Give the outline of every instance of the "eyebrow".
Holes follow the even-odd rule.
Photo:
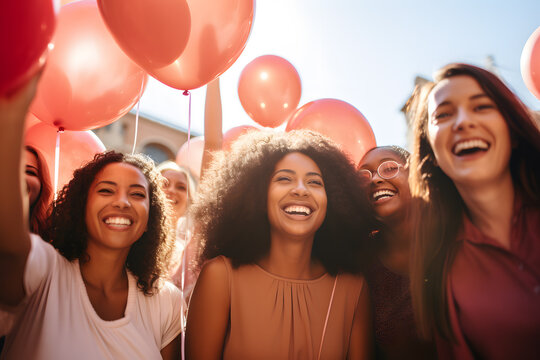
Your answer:
[[[280,172],[284,172],[292,174],[296,174],[296,172],[292,170],[288,169],[279,169],[281,170],[277,170],[273,175],[273,176]],[[316,172],[309,172],[305,175],[312,176],[318,176],[322,178],[322,175]]]
[[[376,167],[380,166],[381,163],[388,161],[393,161],[399,164],[402,164],[402,160],[397,160],[393,158],[387,157],[385,158],[380,159],[379,163]],[[368,166],[369,168],[368,164],[367,164],[360,166],[360,169],[366,169]]]
[[[100,181],[100,182],[96,184],[96,186],[102,184],[106,184],[116,186],[118,186],[118,184],[112,181],[111,181],[103,180],[105,181]],[[145,190],[146,190],[146,187],[140,184],[132,184],[128,186],[130,187],[141,188]]]
[[[488,95],[484,93],[480,93],[480,94],[473,95],[469,97],[469,100],[475,100],[480,98],[484,98],[485,97],[491,99]],[[451,104],[451,101],[446,100],[439,104],[437,106],[435,110],[442,106],[446,105]]]

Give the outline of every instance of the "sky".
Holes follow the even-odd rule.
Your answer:
[[[357,108],[368,120],[375,134],[377,145],[398,145],[407,147],[405,117],[400,111],[413,90],[415,76],[422,76],[429,79],[434,71],[450,62],[464,62],[486,67],[488,55],[492,57],[498,73],[530,108],[540,111],[540,102],[527,89],[520,74],[520,58],[524,44],[536,28],[540,27],[540,0],[455,0],[449,1],[427,0],[325,0],[257,0],[252,30],[246,46],[240,57],[220,78],[223,109],[223,131],[241,125],[258,126],[244,111],[238,97],[238,79],[243,68],[256,57],[269,54],[281,56],[294,65],[302,80],[302,95],[299,106],[317,99],[332,98],[343,100]],[[151,79],[140,101],[140,114],[188,129],[188,100],[181,92]],[[192,91],[192,132],[201,136],[203,127],[205,87]]]

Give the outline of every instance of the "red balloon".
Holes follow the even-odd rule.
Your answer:
[[[37,124],[41,124],[42,122],[33,114],[29,112],[26,117],[25,122],[25,131],[26,131],[33,126]]]
[[[179,150],[176,157],[176,162],[178,165],[188,167],[192,173],[198,177],[200,177],[204,147],[204,137],[194,137],[189,140],[189,152],[188,149],[188,142],[185,142]]]
[[[318,132],[328,137],[338,144],[354,163],[357,164],[368,150],[376,146],[375,136],[370,125],[361,112],[351,105],[343,101],[334,99],[320,99],[306,104],[297,110],[293,115],[287,124],[286,131],[297,129],[307,129]]]
[[[111,33],[119,45],[130,58],[147,71],[153,71],[168,65],[177,59],[182,53],[188,41],[191,27],[191,19],[189,9],[186,0],[160,0],[158,5],[154,0],[98,0],[99,9],[104,20]]]
[[[228,151],[231,149],[233,143],[241,136],[248,132],[253,131],[258,131],[258,129],[252,126],[248,125],[243,125],[234,127],[225,132],[223,136],[222,143],[222,149]]]
[[[187,0],[191,16],[191,31],[187,45],[182,54],[173,62],[169,65],[158,69],[147,69],[149,74],[165,84],[174,88],[184,90],[194,89],[202,86],[218,77],[230,67],[242,53],[248,38],[253,23],[254,5],[254,0]]]
[[[58,177],[58,191],[70,181],[73,175],[73,171],[85,164],[89,161],[93,159],[95,154],[105,151],[105,147],[99,138],[92,131],[64,131],[60,136],[59,176]],[[44,123],[40,123],[33,126],[27,130],[25,138],[26,144],[33,146],[41,152],[46,160],[51,178],[51,184],[54,184],[54,175],[55,153],[57,130],[56,128]]]
[[[53,40],[54,48],[50,53],[47,65],[41,79],[31,111],[41,120],[58,128],[62,127],[67,130],[86,130],[105,126],[128,112],[139,100],[142,88],[146,83],[147,76],[143,70],[129,59],[117,45],[104,24],[94,0],[86,0],[71,3],[62,7],[58,17],[58,25]]]
[[[529,91],[540,100],[540,26],[532,34],[527,41],[523,49],[521,57],[521,71],[522,77]]]
[[[2,53],[0,57],[0,95],[3,95],[17,88],[26,82],[44,65],[48,51],[48,45],[52,38],[55,26],[55,12],[52,0],[3,0],[0,4],[0,41],[2,48]]]
[[[252,119],[263,126],[270,127],[277,127],[287,120],[296,109],[300,100],[301,94],[301,82],[298,73],[292,64],[283,58],[272,55],[265,55],[257,58],[252,61],[245,67],[240,76],[238,87],[238,92],[241,103],[244,109]]]

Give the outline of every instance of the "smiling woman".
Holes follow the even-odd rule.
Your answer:
[[[142,156],[109,152],[97,155],[93,160],[75,172],[70,183],[63,188],[55,202],[44,233],[46,242],[28,230],[27,204],[23,195],[22,176],[19,172],[22,155],[22,137],[25,117],[36,83],[31,83],[11,97],[0,98],[0,117],[9,130],[1,134],[0,158],[6,164],[0,178],[0,259],[0,306],[16,314],[16,322],[7,337],[2,357],[9,359],[60,358],[95,359],[179,358],[180,310],[180,292],[171,284],[162,281],[172,245],[166,213],[165,200],[159,181],[161,177],[150,160]],[[31,198],[38,186],[28,186]],[[31,170],[33,161],[26,161]]]
[[[439,71],[434,81],[417,92],[413,102],[415,140],[410,170],[411,194],[423,202],[423,211],[417,226],[411,279],[413,302],[421,328],[425,334],[436,333],[438,354],[441,358],[530,359],[539,357],[540,309],[538,302],[540,285],[540,133],[526,107],[496,76],[480,68],[465,64],[450,64]]]
[[[279,359],[295,358],[355,359],[364,358],[371,353],[370,315],[368,291],[362,276],[358,275],[373,254],[368,234],[375,221],[364,193],[359,191],[361,182],[349,160],[326,138],[308,131],[278,133],[261,131],[247,134],[235,143],[231,152],[217,154],[200,187],[199,199],[194,205],[194,217],[199,220],[197,235],[202,242],[200,265],[204,265],[193,294],[188,315],[186,338],[186,353],[192,359],[235,359],[240,358]]]

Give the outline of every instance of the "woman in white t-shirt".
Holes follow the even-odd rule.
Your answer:
[[[3,168],[0,177],[0,281],[0,304],[16,312],[16,323],[7,338],[2,359],[161,359],[178,358],[180,351],[180,315],[181,293],[171,284],[161,280],[166,274],[173,241],[170,235],[165,196],[159,184],[161,177],[150,160],[142,156],[125,155],[113,152],[101,154],[85,166],[75,171],[73,179],[60,193],[54,205],[44,241],[29,232],[25,188],[21,173],[22,141],[25,115],[34,93],[37,78],[11,96],[0,96],[0,121],[4,127],[0,133],[0,162]]]

